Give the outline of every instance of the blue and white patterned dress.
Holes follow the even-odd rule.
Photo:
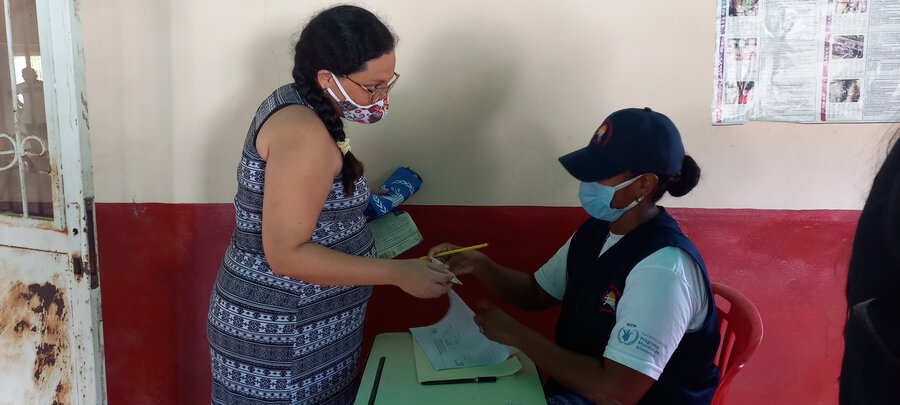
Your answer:
[[[212,404],[343,404],[353,402],[355,391],[363,322],[372,286],[323,286],[273,274],[262,250],[262,208],[266,164],[255,149],[256,136],[265,121],[275,112],[287,105],[307,105],[292,84],[280,88],[262,102],[248,132],[237,173],[238,189],[234,204],[236,212],[237,226],[220,268],[210,301],[207,330],[212,359]],[[339,175],[334,180],[312,235],[313,242],[350,255],[374,256],[374,241],[363,215],[370,194],[364,178],[358,179],[354,195],[345,195]]]

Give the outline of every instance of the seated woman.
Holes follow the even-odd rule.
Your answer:
[[[451,256],[447,264],[457,275],[472,273],[495,294],[523,309],[540,310],[562,303],[554,343],[488,304],[481,304],[475,320],[487,338],[519,348],[551,377],[545,387],[551,404],[611,403],[630,404],[709,404],[720,378],[714,359],[719,343],[718,323],[709,278],[700,253],[658,201],[667,192],[676,198],[687,194],[699,181],[700,169],[690,156],[686,156],[678,129],[666,116],[646,108],[618,110],[604,121],[586,147],[559,158],[566,170],[580,181],[579,199],[590,217],[543,267],[531,275],[499,265],[481,252],[469,251]],[[430,255],[456,248],[452,243],[432,247]]]

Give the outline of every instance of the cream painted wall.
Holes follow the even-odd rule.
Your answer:
[[[555,157],[583,146],[605,115],[618,108],[649,106],[670,116],[681,129],[687,149],[705,169],[701,185],[686,198],[664,200],[669,206],[759,208],[860,208],[875,168],[885,154],[892,125],[817,125],[757,123],[728,127],[711,127],[710,114],[716,0],[667,2],[644,0],[621,2],[568,0],[549,2],[455,0],[444,2],[383,0],[358,3],[382,16],[400,37],[397,70],[402,76],[392,95],[389,119],[374,126],[349,125],[355,152],[366,162],[368,176],[374,184],[398,165],[412,166],[426,181],[412,202],[422,204],[503,205],[577,205],[577,184],[558,164]],[[311,15],[334,2],[300,0],[80,0],[83,20],[97,201],[110,202],[229,202],[235,191],[234,171],[247,128],[258,103],[272,90],[291,79],[291,38]]]

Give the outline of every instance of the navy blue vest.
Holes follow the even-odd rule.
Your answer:
[[[609,223],[592,218],[583,223],[571,240],[567,262],[568,279],[556,332],[557,343],[564,348],[601,359],[616,322],[615,305],[610,305],[610,300],[618,300],[625,289],[626,279],[636,264],[661,248],[672,246],[683,249],[695,260],[703,272],[710,307],[703,326],[698,330],[685,335],[657,380],[638,404],[664,404],[669,405],[709,403],[718,384],[719,372],[714,362],[720,339],[715,303],[702,257],[692,243],[682,232],[673,218],[661,206],[659,215],[635,228],[598,258],[598,256],[609,234]],[[568,391],[552,378],[546,386],[549,395]],[[624,340],[637,339],[635,334],[624,329],[618,332]]]

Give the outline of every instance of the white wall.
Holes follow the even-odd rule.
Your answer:
[[[713,128],[710,119],[716,1],[561,1],[547,2],[458,0],[442,2],[381,0],[358,3],[381,15],[400,37],[397,71],[402,77],[393,91],[389,119],[372,127],[351,124],[354,152],[364,160],[372,183],[382,179],[397,165],[407,165],[421,173],[426,183],[411,202],[422,204],[503,205],[577,205],[576,184],[557,163],[557,156],[583,146],[606,114],[618,108],[649,106],[670,116],[681,130],[687,149],[705,169],[701,185],[687,197],[665,201],[669,206],[756,208],[860,208],[875,168],[885,153],[891,125],[864,125],[761,123]],[[291,38],[314,12],[334,2],[316,0],[116,0],[80,0],[83,19],[97,200],[105,202],[229,202],[235,191],[234,171],[247,128],[259,101],[278,86],[291,81]]]

